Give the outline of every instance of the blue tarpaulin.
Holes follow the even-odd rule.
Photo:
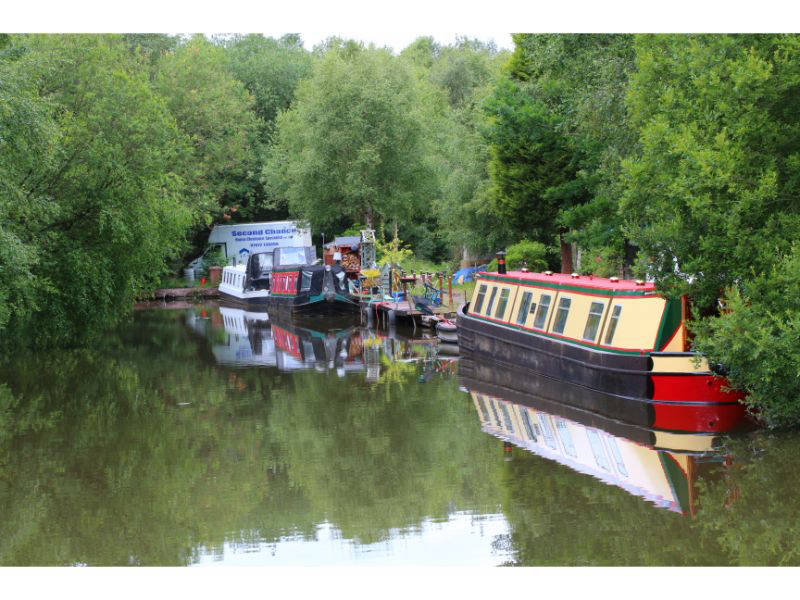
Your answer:
[[[465,268],[458,270],[453,276],[453,284],[459,284],[468,283],[473,281],[475,273],[487,270],[488,265],[481,265],[481,266]]]

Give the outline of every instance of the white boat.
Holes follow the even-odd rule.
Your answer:
[[[251,256],[247,263],[224,267],[218,289],[220,294],[224,299],[247,305],[257,304],[265,305],[270,295],[269,281],[272,265],[272,253],[258,253]]]

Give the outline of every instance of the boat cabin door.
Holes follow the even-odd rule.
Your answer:
[[[256,253],[249,256],[246,270],[247,280],[246,287],[256,290],[270,289],[270,281],[273,264],[273,253]]]

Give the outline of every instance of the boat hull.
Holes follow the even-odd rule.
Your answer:
[[[318,314],[325,315],[350,314],[358,312],[359,308],[358,303],[337,295],[334,299],[328,300],[323,297],[301,296],[282,296],[274,295],[267,298],[266,305],[269,310],[281,313],[298,315]]]
[[[267,306],[268,296],[251,297],[242,297],[228,293],[222,290],[219,290],[220,298],[228,304],[232,304],[245,307],[260,307],[264,308]]]
[[[465,304],[458,311],[459,344],[462,356],[473,361],[486,379],[491,370],[498,371],[514,388],[608,418],[617,419],[643,427],[680,432],[719,432],[728,431],[748,424],[745,407],[739,401],[740,395],[723,391],[718,379],[709,373],[653,373],[651,353],[631,354],[615,354],[598,351],[477,319],[467,314]]]

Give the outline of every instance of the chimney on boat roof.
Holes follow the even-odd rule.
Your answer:
[[[498,274],[506,274],[505,251],[501,251],[497,253],[498,259]]]

